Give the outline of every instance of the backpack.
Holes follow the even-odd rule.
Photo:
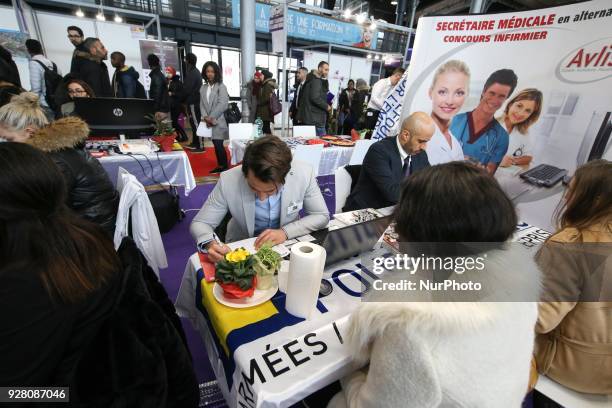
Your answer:
[[[59,106],[56,102],[55,98],[55,94],[63,79],[63,78],[58,72],[56,64],[52,62],[53,69],[49,69],[45,64],[38,60],[34,60],[42,66],[44,70],[45,94],[45,99],[49,107],[53,110],[57,110]]]
[[[281,112],[282,112],[282,105],[280,102],[276,93],[272,93],[270,97],[269,104],[269,108],[272,115],[273,116]]]

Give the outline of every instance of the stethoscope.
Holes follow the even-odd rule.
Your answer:
[[[486,146],[481,146],[480,152],[485,154],[486,159],[484,162],[480,162],[485,165],[489,163],[492,156],[493,156],[493,152],[496,145],[499,137],[498,133],[496,131],[492,141],[489,132],[486,136]],[[469,119],[466,113],[466,120],[461,133],[461,144],[462,148],[469,138],[469,131],[468,129],[467,140],[463,140],[466,136],[466,128],[468,127],[468,123]]]

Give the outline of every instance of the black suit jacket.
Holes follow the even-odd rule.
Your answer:
[[[397,204],[399,200],[401,184],[403,180],[403,163],[397,146],[396,137],[390,137],[374,143],[369,149],[364,159],[359,178],[356,186],[347,199],[344,211],[348,211],[366,208],[382,208]],[[411,167],[411,174],[430,166],[426,152],[422,152],[412,156]]]

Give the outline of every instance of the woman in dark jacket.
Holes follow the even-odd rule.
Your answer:
[[[48,153],[54,162],[58,165],[65,179],[68,192],[67,201],[68,206],[84,218],[102,226],[109,234],[114,235],[116,217],[119,200],[119,196],[106,172],[97,159],[90,156],[88,152],[84,150],[84,143],[89,134],[89,129],[86,123],[77,117],[66,117],[53,122],[35,132],[27,143]]]
[[[113,243],[100,227],[77,216],[66,207],[66,187],[61,173],[48,155],[26,144],[9,142],[0,144],[0,245],[0,386],[63,386],[69,388],[70,405],[83,408],[106,407],[196,408],[199,400],[197,382],[180,322],[166,293],[133,241],[125,238],[116,254]]]
[[[263,122],[263,133],[267,135],[272,134],[271,127],[271,123],[275,119],[270,110],[270,100],[272,95],[278,87],[275,79],[272,78],[273,74],[267,70],[263,70],[262,72],[264,80],[259,90],[259,94],[257,98],[257,115]]]

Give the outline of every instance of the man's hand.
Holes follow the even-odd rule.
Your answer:
[[[504,156],[504,157],[501,163],[500,162],[500,167],[508,167],[512,165],[513,165],[513,161],[512,157],[508,156]]]
[[[155,112],[155,119],[160,121],[168,118],[168,113],[164,112]]]
[[[218,262],[224,258],[225,254],[229,253],[232,250],[228,246],[222,243],[215,242],[211,242],[207,247],[208,255],[209,260],[214,263]]]
[[[287,240],[287,236],[284,230],[280,229],[266,229],[258,236],[256,240],[254,245],[257,250],[266,243],[270,243],[271,245],[275,245],[283,243]]]
[[[332,106],[330,105],[328,105],[327,111],[330,112],[332,111]]]

